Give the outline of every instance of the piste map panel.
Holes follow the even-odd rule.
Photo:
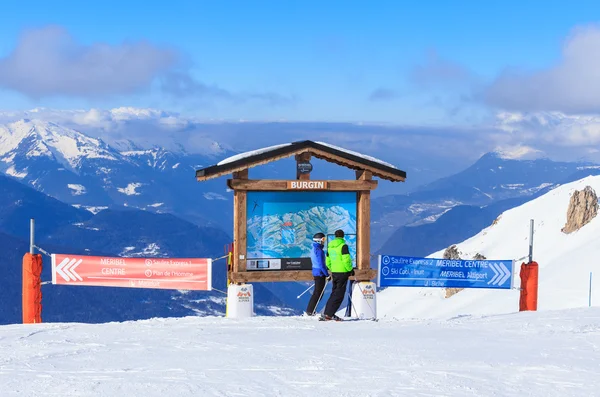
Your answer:
[[[356,238],[357,196],[356,192],[286,192],[247,192],[247,271],[282,270],[311,270],[310,252],[313,234],[320,232],[325,233],[329,242],[338,228],[342,230],[348,235],[346,239],[354,261],[356,254]]]

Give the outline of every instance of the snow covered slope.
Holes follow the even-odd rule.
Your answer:
[[[589,276],[591,271],[595,273],[592,296],[596,295],[596,305],[600,305],[600,217],[596,218],[579,230],[566,236],[560,229],[565,225],[570,196],[574,190],[582,190],[588,185],[600,194],[600,176],[590,176],[575,182],[563,185],[532,201],[503,213],[496,222],[473,237],[457,245],[462,258],[471,258],[478,252],[490,259],[519,259],[528,254],[529,219],[535,219],[534,258],[539,264],[539,289],[538,310],[584,307],[588,305]],[[387,288],[378,294],[378,311],[379,316],[418,317],[447,317],[465,314],[483,314],[518,312],[519,290],[492,290],[474,289],[464,290],[446,300],[442,289],[402,288]],[[515,287],[520,286],[520,261],[516,266]],[[441,258],[444,251],[439,251],[430,256]]]
[[[295,396],[347,397],[372,396],[523,396],[557,397],[598,395],[599,384],[600,309],[594,308],[560,312],[528,313],[482,318],[457,318],[445,321],[358,321],[342,323],[319,322],[314,318],[284,317],[256,317],[251,319],[201,318],[155,319],[133,322],[97,324],[49,324],[0,326],[0,395],[4,397],[29,396]]]

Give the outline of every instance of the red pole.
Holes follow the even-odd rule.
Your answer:
[[[538,285],[539,267],[537,262],[533,261],[526,264],[522,263],[520,272],[521,282],[521,286],[519,308],[520,311],[537,311],[538,295]]]
[[[26,253],[23,258],[22,312],[23,318],[23,324],[34,323],[41,323],[42,303],[41,281],[42,263],[42,258],[41,254]]]

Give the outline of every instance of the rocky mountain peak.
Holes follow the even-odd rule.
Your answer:
[[[577,231],[591,221],[597,215],[598,207],[598,198],[593,188],[587,185],[583,190],[575,190],[571,196],[569,205],[567,211],[567,220],[565,226],[560,230],[564,233],[568,234]]]

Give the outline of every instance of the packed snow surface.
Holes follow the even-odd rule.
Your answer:
[[[23,396],[328,396],[342,397],[375,396],[523,396],[557,397],[598,395],[600,384],[600,308],[562,311],[528,312],[486,317],[458,317],[453,319],[425,321],[388,319],[379,321],[318,322],[315,318],[293,317],[258,317],[237,320],[219,317],[193,317],[99,324],[41,324],[0,326],[0,395],[4,397]]]

